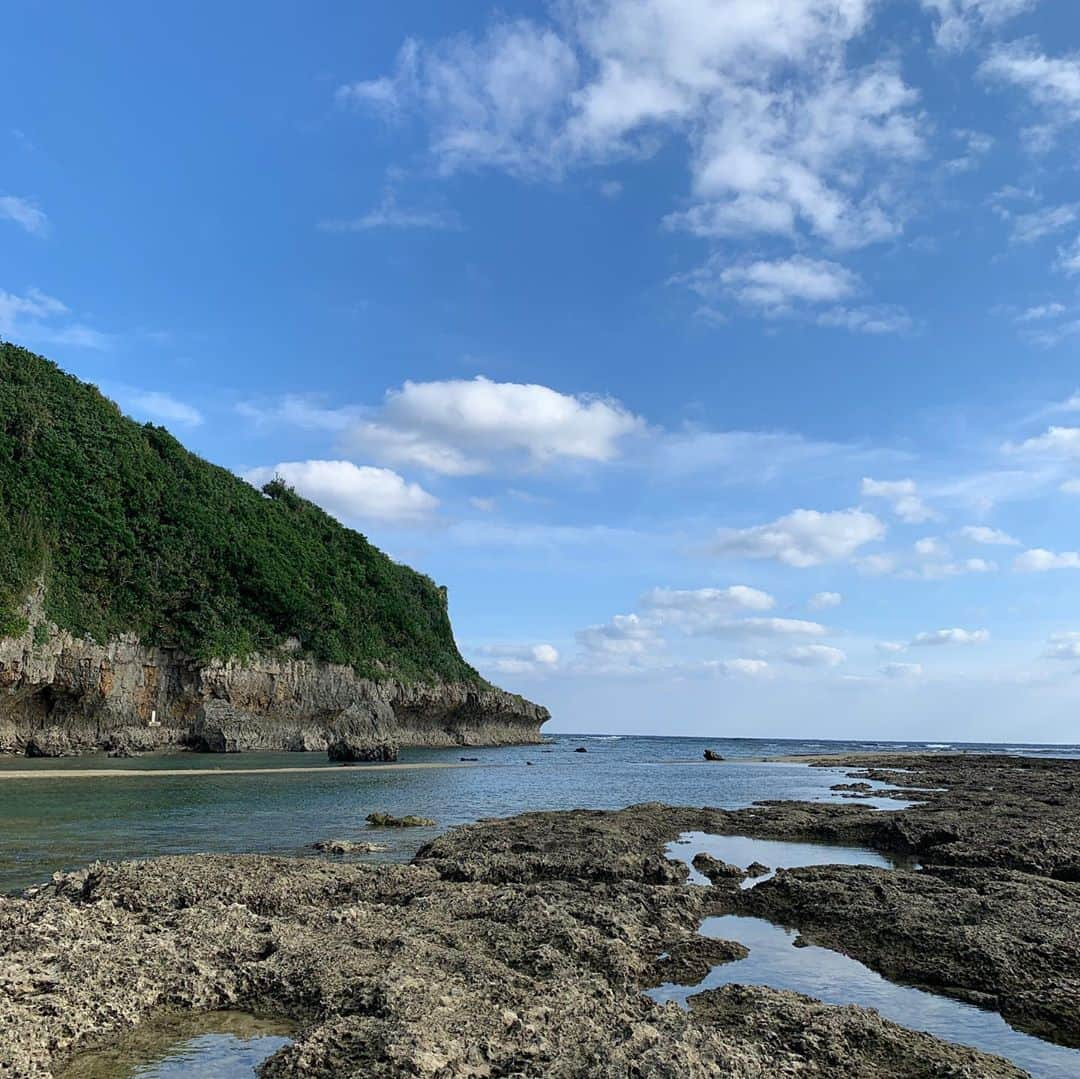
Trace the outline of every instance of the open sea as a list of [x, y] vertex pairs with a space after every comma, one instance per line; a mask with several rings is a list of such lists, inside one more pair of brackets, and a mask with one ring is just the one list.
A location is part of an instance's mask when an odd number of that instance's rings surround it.
[[[404, 861], [432, 836], [456, 824], [531, 810], [614, 808], [647, 801], [738, 808], [763, 799], [835, 800], [843, 796], [828, 789], [842, 777], [840, 771], [762, 760], [767, 757], [884, 750], [1003, 751], [1032, 755], [1080, 757], [1080, 746], [1053, 746], [802, 740], [712, 739], [558, 734], [545, 746], [403, 750], [401, 764], [449, 764], [453, 767], [359, 769], [330, 764], [322, 754], [259, 754], [217, 755], [173, 753], [118, 760], [96, 757], [35, 760], [0, 758], [0, 893], [46, 882], [54, 871], [79, 867], [91, 862], [194, 852], [264, 852], [311, 855], [310, 844], [328, 838], [364, 839], [388, 845], [387, 853], [363, 857]], [[435, 818], [435, 828], [384, 830], [369, 828], [364, 818], [373, 810]], [[728, 760], [716, 765], [702, 760], [703, 750], [713, 748]], [[55, 773], [106, 769], [109, 775], [83, 778]], [[5, 778], [5, 773], [33, 771], [42, 778]], [[884, 810], [906, 804], [882, 802]]]

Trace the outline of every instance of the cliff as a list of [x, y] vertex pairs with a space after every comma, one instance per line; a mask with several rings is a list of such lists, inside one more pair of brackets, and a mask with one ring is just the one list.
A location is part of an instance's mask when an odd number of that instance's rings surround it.
[[234, 475], [193, 455], [159, 426], [135, 424], [97, 391], [26, 350], [0, 342], [0, 751], [53, 754], [104, 748], [122, 752], [176, 743], [203, 750], [324, 749], [343, 759], [392, 757], [398, 745], [496, 744], [537, 741], [547, 710], [489, 685], [461, 656], [452, 635], [445, 589], [386, 555], [278, 481], [257, 490]]

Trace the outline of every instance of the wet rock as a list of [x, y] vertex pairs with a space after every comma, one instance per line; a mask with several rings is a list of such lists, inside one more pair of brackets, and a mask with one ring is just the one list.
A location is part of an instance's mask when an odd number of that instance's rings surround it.
[[692, 1015], [737, 1042], [767, 1040], [775, 1055], [770, 1075], [845, 1076], [874, 1079], [949, 1077], [956, 1079], [982, 1079], [986, 1077], [1022, 1077], [1026, 1072], [976, 1050], [943, 1042], [927, 1034], [915, 1032], [882, 1018], [876, 1011], [855, 1006], [835, 1007], [796, 993], [752, 986], [730, 985], [690, 997]]
[[424, 827], [435, 826], [436, 822], [432, 819], [414, 815], [408, 815], [401, 817], [397, 817], [381, 812], [372, 812], [365, 818], [371, 826], [389, 828]]
[[703, 754], [704, 760], [708, 761], [717, 762], [724, 761], [724, 757], [715, 751], [710, 749], [706, 749]]
[[855, 782], [853, 783], [839, 783], [831, 785], [830, 790], [844, 792], [857, 792], [868, 793], [873, 790], [872, 786], [868, 783], [864, 782]]
[[899, 1028], [862, 1009], [838, 1009], [772, 990], [730, 987], [696, 1000], [690, 1012], [654, 1005], [641, 991], [658, 977], [657, 955], [668, 952], [669, 973], [691, 978], [714, 963], [745, 954], [738, 946], [696, 937], [711, 891], [681, 886], [687, 870], [662, 858], [663, 845], [682, 832], [703, 826], [714, 812], [649, 805], [618, 812], [532, 814], [455, 829], [427, 846], [409, 866], [261, 856], [185, 856], [88, 868], [63, 875], [30, 898], [0, 898], [0, 1068], [13, 1076], [46, 1079], [74, 1051], [104, 1042], [160, 1012], [229, 1008], [292, 1016], [301, 1022], [294, 1042], [261, 1069], [271, 1079], [350, 1076], [439, 1078], [493, 1076], [683, 1079], [759, 1079], [763, 1076], [1017, 1076], [1016, 1070], [999, 1060]]
[[748, 873], [739, 867], [716, 858], [704, 852], [700, 852], [693, 857], [692, 862], [693, 867], [708, 878], [714, 885], [720, 883], [728, 883], [743, 880]]
[[588, 751], [587, 747], [583, 746], [580, 746], [575, 748], [574, 752], [579, 753], [587, 753]]
[[740, 943], [696, 935], [667, 945], [665, 951], [657, 958], [654, 968], [644, 982], [645, 988], [653, 988], [664, 984], [695, 985], [704, 979], [713, 967], [746, 958], [750, 951]]
[[345, 839], [325, 839], [311, 844], [311, 848], [325, 853], [342, 854], [374, 853], [387, 851], [389, 847], [385, 844]]

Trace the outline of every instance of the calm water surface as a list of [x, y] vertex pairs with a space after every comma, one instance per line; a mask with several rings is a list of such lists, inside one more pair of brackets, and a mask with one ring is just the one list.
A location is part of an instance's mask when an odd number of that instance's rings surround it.
[[[431, 836], [456, 824], [539, 809], [616, 808], [646, 801], [738, 808], [763, 799], [839, 800], [829, 787], [843, 778], [841, 772], [793, 763], [765, 763], [749, 759], [763, 756], [920, 747], [915, 743], [738, 740], [557, 735], [553, 745], [491, 749], [404, 750], [401, 761], [458, 763], [462, 756], [479, 758], [471, 768], [365, 771], [330, 765], [321, 754], [267, 754], [213, 755], [177, 753], [121, 761], [101, 757], [35, 761], [18, 758], [0, 759], [0, 891], [19, 889], [47, 880], [54, 871], [79, 867], [99, 858], [109, 860], [201, 851], [298, 853], [318, 839], [365, 837], [391, 846], [385, 858], [405, 861]], [[429, 816], [439, 822], [435, 829], [381, 832], [367, 827], [363, 819], [373, 810]], [[304, 771], [245, 775], [131, 776], [130, 769], [291, 768], [306, 766]], [[115, 773], [107, 778], [2, 780], [3, 770], [76, 770], [106, 768]], [[1080, 756], [1080, 747], [1009, 747], [1014, 750]], [[703, 749], [714, 748], [730, 759], [720, 765], [702, 762]]]

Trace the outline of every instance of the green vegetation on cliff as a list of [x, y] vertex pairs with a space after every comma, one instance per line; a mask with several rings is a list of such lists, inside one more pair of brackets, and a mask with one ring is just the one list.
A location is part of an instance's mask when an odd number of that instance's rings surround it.
[[278, 481], [260, 492], [228, 471], [192, 455], [163, 428], [130, 420], [95, 388], [61, 372], [54, 364], [15, 345], [0, 342], [0, 637], [24, 632], [17, 606], [39, 575], [45, 574], [47, 616], [66, 630], [102, 641], [132, 630], [147, 643], [179, 647], [198, 659], [241, 657], [282, 646], [289, 637], [299, 638], [303, 653], [317, 660], [350, 665], [367, 676], [480, 681], [456, 649], [442, 591], [428, 578], [399, 564]]

